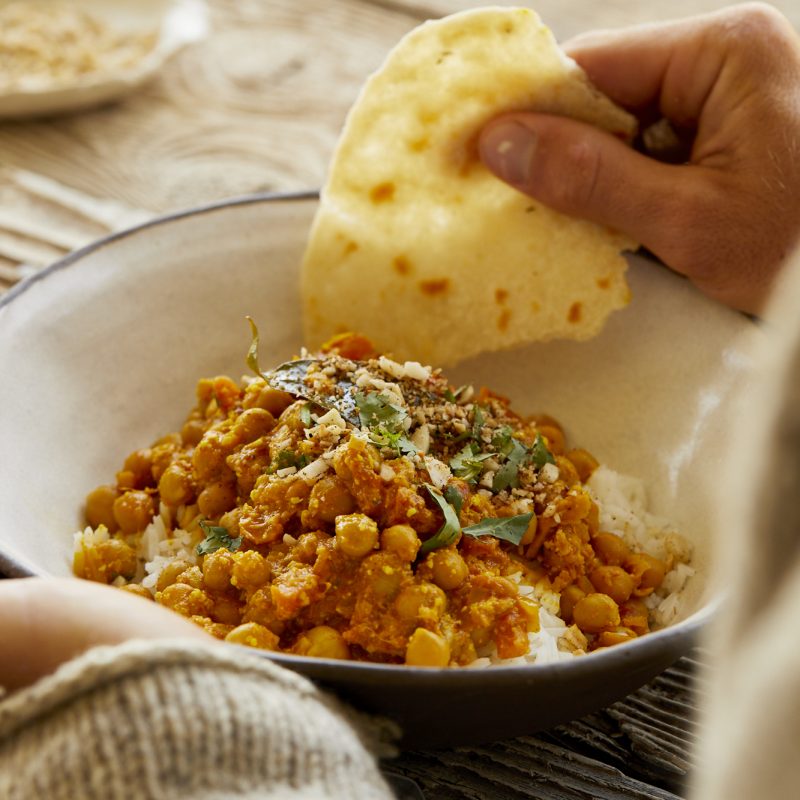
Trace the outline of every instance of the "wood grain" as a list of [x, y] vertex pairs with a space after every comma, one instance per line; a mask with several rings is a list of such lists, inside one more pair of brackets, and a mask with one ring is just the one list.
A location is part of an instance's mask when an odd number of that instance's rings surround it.
[[[126, 102], [62, 119], [0, 124], [0, 156], [3, 162], [38, 172], [95, 196], [121, 200], [135, 207], [163, 212], [253, 191], [302, 189], [320, 186], [342, 122], [363, 81], [402, 35], [423, 19], [483, 4], [450, 0], [211, 0], [213, 32], [209, 39], [186, 49], [167, 66], [159, 79]], [[679, 16], [720, 7], [725, 0], [674, 0], [668, 4], [652, 0], [540, 0], [536, 3], [500, 2], [505, 5], [533, 5], [561, 39], [587, 29]], [[800, 4], [793, 0], [775, 2], [800, 26]]]

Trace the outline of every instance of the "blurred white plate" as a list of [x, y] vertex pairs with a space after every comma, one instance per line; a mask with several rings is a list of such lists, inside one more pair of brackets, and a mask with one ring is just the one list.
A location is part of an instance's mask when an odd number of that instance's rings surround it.
[[[123, 97], [136, 89], [154, 76], [170, 56], [185, 45], [205, 37], [209, 29], [208, 9], [205, 0], [71, 0], [70, 4], [84, 11], [116, 31], [127, 33], [157, 32], [158, 40], [152, 51], [130, 68], [122, 70], [90, 73], [70, 82], [55, 82], [47, 86], [0, 93], [0, 118], [17, 118], [49, 115], [78, 110], [99, 105]], [[13, 0], [0, 0], [0, 7], [9, 4]]]

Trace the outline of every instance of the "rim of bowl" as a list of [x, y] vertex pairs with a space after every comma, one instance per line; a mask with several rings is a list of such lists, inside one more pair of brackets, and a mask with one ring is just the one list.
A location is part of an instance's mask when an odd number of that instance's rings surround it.
[[[687, 619], [666, 628], [649, 633], [633, 642], [619, 645], [590, 654], [590, 658], [576, 658], [549, 664], [494, 665], [485, 669], [428, 668], [366, 662], [343, 662], [339, 660], [298, 656], [289, 654], [265, 652], [265, 656], [290, 668], [294, 665], [312, 666], [321, 680], [329, 673], [355, 670], [362, 673], [370, 673], [392, 682], [393, 676], [403, 683], [404, 677], [414, 675], [416, 680], [424, 683], [441, 681], [443, 677], [459, 684], [478, 682], [483, 685], [507, 681], [511, 676], [547, 680], [555, 676], [579, 675], [601, 669], [601, 665], [623, 669], [627, 665], [649, 660], [649, 654], [657, 655], [674, 649], [678, 657], [689, 649], [718, 607], [721, 599], [715, 596]], [[161, 215], [133, 227], [112, 233], [69, 254], [21, 282], [0, 298], [0, 311], [23, 295], [32, 286], [57, 272], [79, 263], [87, 256], [119, 241], [156, 227], [193, 217], [237, 206], [277, 202], [300, 202], [319, 199], [319, 190], [304, 190], [295, 192], [264, 192], [245, 195]], [[48, 573], [0, 549], [0, 573], [8, 577], [50, 577]]]

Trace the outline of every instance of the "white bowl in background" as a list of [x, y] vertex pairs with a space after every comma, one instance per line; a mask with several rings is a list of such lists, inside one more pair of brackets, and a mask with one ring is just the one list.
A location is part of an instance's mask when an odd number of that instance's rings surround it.
[[[157, 41], [153, 49], [137, 63], [126, 69], [112, 72], [91, 72], [74, 81], [32, 87], [14, 91], [0, 92], [0, 119], [34, 117], [72, 112], [100, 105], [126, 96], [154, 77], [166, 61], [182, 47], [205, 37], [209, 29], [208, 9], [205, 0], [72, 0], [73, 4], [114, 30], [126, 33], [157, 34]], [[13, 1], [0, 0], [0, 7]]]

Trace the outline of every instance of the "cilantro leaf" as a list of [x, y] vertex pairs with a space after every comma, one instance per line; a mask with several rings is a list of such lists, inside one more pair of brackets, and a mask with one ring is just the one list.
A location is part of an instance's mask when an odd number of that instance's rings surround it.
[[377, 447], [393, 449], [398, 455], [416, 455], [417, 449], [407, 436], [404, 423], [409, 415], [404, 409], [390, 402], [389, 398], [378, 393], [355, 393], [355, 400], [359, 413], [362, 428], [366, 428], [369, 432], [370, 439]]
[[424, 484], [444, 515], [444, 523], [437, 533], [422, 543], [418, 554], [422, 556], [435, 549], [446, 546], [456, 541], [461, 530], [460, 523], [455, 510], [438, 489], [429, 484]]
[[537, 469], [541, 469], [546, 463], [556, 463], [552, 454], [548, 449], [542, 436], [538, 432], [536, 438], [530, 450], [530, 458], [531, 462]]
[[454, 390], [450, 389], [449, 387], [444, 391], [444, 395], [445, 399], [449, 402], [454, 403], [458, 402], [458, 399], [463, 393], [467, 388], [467, 385], [463, 385]]
[[474, 525], [463, 528], [463, 533], [470, 536], [477, 537], [485, 535], [490, 535], [516, 545], [520, 543], [526, 532], [534, 513], [528, 513], [511, 517], [497, 518], [486, 518]]
[[515, 488], [519, 486], [519, 470], [529, 455], [529, 452], [525, 445], [515, 438], [511, 438], [509, 451], [505, 462], [496, 473], [493, 480], [492, 489], [495, 493], [499, 492], [509, 487]]
[[480, 446], [482, 443], [481, 433], [485, 422], [485, 416], [480, 406], [475, 405], [473, 409], [473, 416], [472, 437]]
[[454, 475], [469, 482], [475, 482], [483, 470], [482, 462], [492, 457], [493, 453], [476, 453], [474, 444], [467, 443], [460, 452], [451, 458], [449, 463]]
[[301, 469], [309, 463], [309, 457], [305, 454], [299, 454], [290, 449], [285, 449], [280, 451], [274, 459], [267, 472], [272, 474], [276, 471], [293, 467], [297, 469]]
[[206, 521], [201, 521], [199, 524], [205, 535], [205, 540], [197, 545], [196, 549], [197, 555], [204, 555], [215, 552], [220, 549], [224, 548], [232, 552], [238, 550], [242, 542], [242, 537], [232, 538], [225, 527], [209, 525]]
[[498, 453], [506, 456], [510, 453], [512, 448], [513, 434], [512, 428], [507, 425], [497, 429], [492, 439], [492, 445]]
[[359, 411], [361, 426], [370, 429], [377, 426], [384, 426], [389, 430], [397, 430], [408, 415], [406, 411], [398, 406], [391, 403], [387, 397], [378, 393], [370, 393], [366, 394], [357, 392], [355, 396], [356, 405]]

